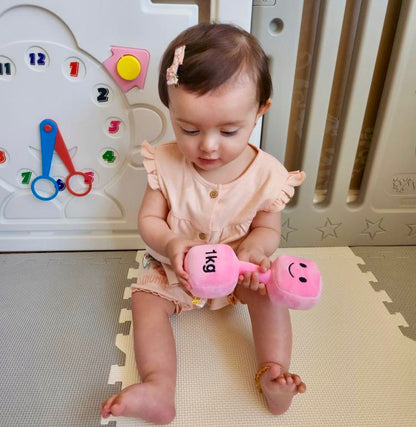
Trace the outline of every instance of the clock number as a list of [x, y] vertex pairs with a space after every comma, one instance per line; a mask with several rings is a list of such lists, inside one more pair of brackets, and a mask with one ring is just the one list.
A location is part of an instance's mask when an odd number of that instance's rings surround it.
[[5, 151], [1, 150], [0, 151], [0, 164], [3, 163], [5, 163], [7, 159], [6, 160], [6, 155]]
[[[40, 52], [36, 53], [29, 53], [30, 63], [30, 65], [34, 66], [37, 65], [43, 66], [46, 65], [46, 56], [44, 53]], [[36, 57], [37, 55], [37, 59], [36, 61]]]
[[14, 63], [8, 57], [0, 55], [0, 80], [10, 81], [15, 75], [16, 71]]
[[[102, 83], [98, 84], [99, 85], [94, 86], [93, 90], [91, 93], [93, 102], [100, 106], [103, 106], [103, 104], [107, 104], [106, 106], [112, 102], [113, 98], [113, 94], [112, 89], [108, 86]], [[106, 126], [107, 130], [108, 128], [108, 123]], [[114, 120], [115, 117], [110, 118]]]
[[[62, 70], [63, 74], [68, 80], [73, 81], [81, 81], [85, 78], [86, 74], [86, 66], [80, 58], [76, 57], [68, 57], [62, 64]], [[96, 97], [96, 93], [94, 89], [94, 102]], [[103, 85], [97, 85], [98, 88]]]
[[110, 134], [114, 134], [118, 133], [120, 129], [120, 125], [121, 121], [119, 120], [112, 120], [108, 129], [108, 130]]
[[27, 172], [22, 172], [21, 175], [22, 179], [21, 183], [24, 185], [28, 185], [30, 183], [31, 175], [32, 177], [32, 172], [30, 171], [25, 171]]
[[11, 74], [11, 64], [9, 63], [0, 63], [0, 75], [6, 75], [10, 76]]
[[116, 157], [114, 153], [115, 152], [111, 150], [107, 150], [102, 156], [103, 160], [104, 160], [108, 163], [114, 163], [116, 159]]
[[93, 183], [94, 181], [94, 172], [92, 171], [90, 171], [85, 173], [86, 177], [84, 181], [85, 184]]
[[49, 65], [49, 57], [46, 51], [42, 48], [38, 46], [33, 46], [29, 48], [26, 54], [27, 61], [27, 65], [31, 68], [36, 71], [45, 71]]
[[65, 190], [66, 186], [63, 180], [59, 178], [60, 179], [57, 179], [58, 191], [62, 191]]
[[108, 96], [109, 94], [109, 89], [108, 89], [104, 87], [98, 87], [97, 90], [99, 94], [97, 98], [97, 102], [101, 103], [106, 102], [108, 102], [109, 98]]
[[78, 77], [79, 69], [79, 62], [70, 62], [69, 66], [70, 68], [70, 76], [73, 77]]

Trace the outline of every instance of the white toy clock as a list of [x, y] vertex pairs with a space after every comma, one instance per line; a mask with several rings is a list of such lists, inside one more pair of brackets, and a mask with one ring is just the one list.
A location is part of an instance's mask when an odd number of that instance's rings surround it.
[[[155, 143], [170, 137], [165, 112], [157, 97], [157, 69], [160, 56], [167, 43], [182, 29], [197, 22], [195, 6], [155, 5], [149, 0], [129, 0], [120, 5], [117, 1], [106, 0], [55, 2], [51, 0], [33, 1], [31, 5], [19, 6], [17, 1], [7, 0], [0, 7], [0, 115], [1, 125], [0, 148], [0, 250], [46, 250], [136, 248], [140, 245], [136, 228], [137, 213], [146, 182], [139, 152], [141, 142], [145, 138]], [[164, 22], [165, 35], [158, 34], [159, 24]]]
[[[60, 215], [60, 205], [65, 204], [69, 218], [71, 216], [71, 203], [77, 203], [77, 199], [65, 200], [70, 196], [86, 196], [94, 188], [97, 193], [109, 183], [119, 171], [116, 165], [124, 164], [129, 153], [131, 139], [128, 112], [122, 95], [104, 68], [82, 53], [64, 46], [44, 41], [35, 46], [30, 41], [12, 43], [2, 48], [2, 68], [11, 72], [4, 75], [9, 81], [2, 88], [3, 98], [12, 100], [17, 93], [25, 94], [25, 98], [19, 108], [19, 114], [13, 108], [2, 111], [3, 128], [8, 140], [15, 140], [13, 144], [1, 149], [3, 156], [3, 170], [7, 167], [11, 171], [3, 177], [9, 185], [31, 190], [11, 199], [4, 208], [5, 218], [20, 216], [18, 210], [30, 205], [34, 195], [39, 200], [50, 201], [59, 195], [57, 204], [47, 204], [51, 215]], [[110, 210], [118, 209], [112, 205]], [[76, 176], [83, 179], [75, 180]]]

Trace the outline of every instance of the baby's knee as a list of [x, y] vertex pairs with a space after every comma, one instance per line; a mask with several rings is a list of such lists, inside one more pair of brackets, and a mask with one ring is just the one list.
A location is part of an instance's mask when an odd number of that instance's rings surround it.
[[137, 290], [132, 293], [132, 307], [133, 311], [141, 311], [141, 312], [150, 310], [153, 311], [166, 313], [167, 316], [170, 316], [176, 312], [176, 307], [175, 303], [156, 294], [142, 290]]

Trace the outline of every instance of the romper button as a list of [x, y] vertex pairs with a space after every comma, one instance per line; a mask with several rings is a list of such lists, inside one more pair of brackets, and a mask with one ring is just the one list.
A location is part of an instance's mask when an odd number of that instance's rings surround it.
[[205, 233], [201, 232], [200, 234], [199, 232], [199, 238], [202, 240], [206, 240], [207, 236]]
[[218, 197], [218, 193], [219, 194], [217, 190], [212, 190], [210, 193], [210, 198], [214, 199]]

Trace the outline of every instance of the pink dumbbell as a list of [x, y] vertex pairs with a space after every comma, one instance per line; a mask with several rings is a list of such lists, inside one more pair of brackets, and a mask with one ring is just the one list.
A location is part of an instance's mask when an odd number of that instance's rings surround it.
[[239, 260], [230, 246], [223, 244], [193, 246], [188, 252], [185, 258], [184, 267], [190, 276], [189, 282], [193, 296], [204, 298], [218, 298], [231, 294], [237, 284], [239, 275], [246, 272], [259, 272], [259, 281], [265, 284], [270, 299], [273, 303], [280, 304], [292, 309], [308, 309], [312, 307], [319, 301], [322, 289], [322, 279], [319, 269], [314, 262], [301, 258], [285, 255], [278, 256], [273, 262], [270, 270], [261, 274], [257, 265]]

